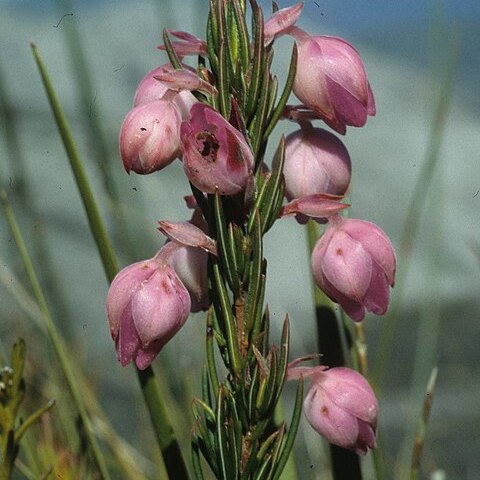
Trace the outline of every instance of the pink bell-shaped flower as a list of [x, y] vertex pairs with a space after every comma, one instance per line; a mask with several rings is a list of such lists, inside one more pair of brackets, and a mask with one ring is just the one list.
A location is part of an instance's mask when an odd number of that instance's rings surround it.
[[288, 200], [304, 197], [315, 194], [323, 194], [344, 195], [350, 183], [351, 175], [351, 163], [349, 154], [345, 146], [335, 135], [321, 128], [315, 128], [307, 124], [300, 129], [287, 136], [285, 142], [285, 161], [284, 165], [285, 191]]
[[214, 193], [218, 190], [221, 195], [233, 195], [243, 190], [248, 180], [252, 175], [253, 163], [253, 155], [250, 148], [242, 134], [229, 123], [217, 112], [205, 104], [197, 103], [191, 109], [190, 121], [184, 121], [181, 126], [181, 138], [183, 146], [183, 159], [184, 169], [189, 180], [201, 191], [207, 193]]
[[122, 125], [119, 138], [120, 152], [124, 167], [127, 172], [133, 171], [139, 174], [147, 174], [164, 168], [180, 155], [181, 151], [179, 130], [181, 119], [179, 111], [171, 101], [163, 100], [155, 100], [132, 109], [127, 115]]
[[378, 411], [378, 402], [372, 389], [367, 380], [357, 371], [343, 367], [338, 367], [327, 369], [323, 367], [316, 367], [307, 375], [311, 377], [312, 382], [304, 401], [304, 413], [311, 426], [330, 443], [350, 450], [361, 455], [365, 455], [369, 449], [375, 448], [377, 439], [375, 435]]
[[374, 99], [363, 63], [357, 51], [347, 42], [340, 38], [328, 36], [312, 36], [297, 27], [293, 27], [290, 32], [297, 42], [298, 46], [298, 54], [297, 69], [293, 89], [295, 94], [303, 104], [312, 110], [332, 128], [338, 132], [344, 134], [348, 125], [359, 127], [365, 125], [368, 115], [375, 115], [375, 104]]
[[139, 369], [144, 369], [149, 366], [163, 347], [177, 332], [187, 320], [191, 306], [190, 295], [172, 267], [166, 263], [160, 253], [151, 259], [135, 263], [121, 270], [113, 280], [108, 293], [106, 303], [107, 316], [109, 321], [111, 335], [116, 345], [117, 357], [123, 367], [133, 360]]
[[318, 286], [334, 301], [340, 304], [348, 315], [355, 321], [362, 321], [365, 315], [365, 309], [377, 315], [383, 315], [387, 310], [389, 302], [389, 286], [394, 286], [396, 263], [395, 253], [392, 245], [386, 234], [376, 225], [366, 221], [355, 219], [344, 219], [338, 215], [330, 218], [327, 229], [315, 246], [311, 258], [313, 275]]

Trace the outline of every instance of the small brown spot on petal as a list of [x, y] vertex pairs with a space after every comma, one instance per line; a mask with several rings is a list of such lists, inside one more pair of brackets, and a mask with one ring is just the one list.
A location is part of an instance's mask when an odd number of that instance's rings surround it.
[[321, 408], [321, 413], [326, 416], [328, 416], [329, 411], [328, 409], [324, 404]]
[[337, 248], [336, 250], [336, 254], [340, 256], [343, 255], [343, 250], [341, 248]]

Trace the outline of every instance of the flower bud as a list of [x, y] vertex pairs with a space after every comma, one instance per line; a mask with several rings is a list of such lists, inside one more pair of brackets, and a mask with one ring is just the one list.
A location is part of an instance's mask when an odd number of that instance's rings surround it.
[[155, 100], [132, 109], [127, 115], [122, 125], [119, 138], [121, 159], [127, 172], [133, 171], [140, 174], [147, 174], [161, 169], [170, 164], [181, 153], [179, 131], [181, 119], [179, 111], [172, 102], [164, 100]]
[[135, 263], [121, 270], [113, 280], [107, 296], [106, 307], [112, 337], [116, 345], [117, 357], [123, 367], [134, 360], [139, 369], [144, 369], [149, 366], [163, 347], [183, 325], [188, 317], [191, 305], [189, 293], [171, 266], [167, 265], [162, 259], [157, 256], [151, 259]]
[[284, 165], [285, 191], [288, 200], [300, 198], [315, 194], [323, 194], [344, 195], [348, 188], [351, 177], [351, 163], [349, 154], [343, 143], [333, 134], [325, 130], [307, 126], [288, 135], [285, 141], [285, 161]]
[[325, 219], [329, 217], [337, 214], [342, 210], [347, 208], [351, 205], [340, 203], [340, 201], [343, 197], [327, 194], [313, 194], [295, 200], [282, 207], [280, 215], [282, 217], [295, 214], [308, 217]]
[[378, 403], [374, 393], [366, 379], [359, 373], [348, 368], [336, 367], [325, 370], [324, 367], [319, 367], [314, 374], [311, 374], [312, 383], [304, 401], [304, 413], [310, 425], [330, 443], [350, 450], [364, 456], [368, 450], [376, 446], [375, 434], [378, 410]]
[[384, 232], [376, 225], [366, 221], [355, 219], [344, 219], [339, 216], [330, 217], [328, 227], [314, 248], [311, 259], [313, 275], [318, 286], [334, 301], [340, 304], [348, 315], [355, 321], [363, 320], [365, 313], [365, 309], [377, 315], [383, 315], [387, 311], [389, 300], [389, 287], [394, 285], [396, 262], [395, 254], [392, 244]]
[[[194, 55], [207, 56], [208, 50], [207, 43], [202, 39], [198, 38], [191, 34], [187, 32], [183, 31], [174, 31], [168, 30], [168, 34], [170, 34], [180, 39], [182, 41], [172, 41], [171, 43], [174, 50], [178, 57], [182, 57], [188, 55]], [[161, 50], [166, 50], [166, 47], [163, 45], [156, 47]]]
[[229, 123], [217, 112], [205, 104], [196, 103], [191, 109], [191, 116], [189, 121], [184, 121], [181, 126], [181, 137], [184, 155], [183, 159], [184, 169], [189, 180], [201, 191], [207, 193], [215, 193], [217, 189], [221, 195], [233, 195], [243, 190], [247, 182], [248, 178], [252, 176], [253, 162], [253, 155], [245, 139], [240, 132]]
[[210, 237], [199, 227], [190, 222], [181, 222], [159, 221], [159, 231], [161, 232], [171, 240], [175, 241], [183, 245], [200, 248], [217, 256], [217, 249], [216, 242]]
[[277, 11], [264, 23], [264, 42], [265, 46], [269, 44], [278, 36], [288, 33], [293, 25], [296, 23], [304, 7], [304, 2], [300, 2], [290, 7], [284, 8]]
[[347, 42], [340, 38], [328, 36], [312, 36], [293, 26], [291, 33], [298, 45], [298, 57], [296, 74], [293, 89], [294, 93], [306, 106], [312, 110], [332, 128], [338, 132], [344, 134], [347, 125], [358, 126], [365, 125], [368, 115], [375, 115], [375, 105], [373, 96], [362, 61], [357, 51]]

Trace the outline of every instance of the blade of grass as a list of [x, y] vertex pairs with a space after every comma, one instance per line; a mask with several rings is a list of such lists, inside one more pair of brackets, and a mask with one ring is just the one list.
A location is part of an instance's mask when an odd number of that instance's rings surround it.
[[[78, 105], [82, 109], [84, 123], [88, 137], [88, 142], [93, 152], [93, 159], [100, 172], [104, 188], [108, 198], [112, 213], [114, 238], [121, 243], [122, 248], [127, 251], [129, 257], [133, 258], [134, 250], [128, 234], [128, 230], [123, 213], [123, 208], [115, 181], [115, 176], [112, 170], [112, 163], [109, 153], [109, 147], [101, 120], [102, 115], [95, 103], [97, 93], [94, 88], [94, 83], [92, 79], [91, 70], [84, 47], [81, 34], [77, 25], [76, 16], [72, 16], [70, 20], [62, 22], [62, 30], [68, 50], [68, 55], [74, 73], [73, 77], [78, 95]], [[72, 0], [56, 0], [56, 8], [60, 17], [67, 12], [74, 11]], [[136, 214], [141, 214], [141, 208]]]
[[108, 279], [111, 281], [118, 271], [118, 264], [114, 254], [113, 249], [105, 228], [101, 219], [99, 211], [82, 162], [75, 144], [63, 110], [57, 97], [47, 71], [40, 57], [37, 47], [33, 44], [31, 44], [32, 51], [44, 85], [50, 105], [72, 169], [85, 209], [88, 219], [90, 227], [102, 259], [103, 266]]
[[21, 233], [14, 213], [8, 201], [6, 193], [2, 190], [0, 193], [0, 199], [22, 260], [33, 291], [43, 316], [49, 336], [52, 342], [57, 357], [65, 376], [66, 381], [82, 422], [87, 439], [90, 445], [92, 454], [95, 462], [101, 475], [104, 480], [109, 480], [110, 478], [102, 453], [97, 442], [83, 398], [77, 383], [73, 369], [64, 347], [62, 339], [56, 328], [31, 260]]
[[430, 413], [433, 400], [433, 396], [438, 372], [438, 368], [434, 367], [432, 371], [428, 382], [424, 399], [422, 412], [418, 422], [414, 445], [412, 454], [411, 473], [411, 480], [417, 480], [419, 478], [419, 473], [420, 461], [425, 439], [428, 423]]
[[[75, 145], [71, 131], [46, 69], [41, 59], [37, 47], [32, 43], [32, 49], [50, 104], [61, 137], [81, 196], [88, 219], [107, 278], [111, 282], [118, 271], [118, 264], [109, 238], [99, 211], [82, 162]], [[188, 473], [170, 422], [156, 382], [152, 368], [148, 368], [142, 371], [136, 369], [144, 398], [148, 408], [159, 447], [160, 447], [168, 473], [172, 478], [180, 480], [188, 477]]]

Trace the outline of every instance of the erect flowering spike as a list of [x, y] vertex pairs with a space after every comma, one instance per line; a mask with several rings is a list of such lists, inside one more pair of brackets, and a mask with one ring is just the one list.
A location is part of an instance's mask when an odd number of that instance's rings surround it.
[[221, 195], [233, 195], [243, 190], [247, 182], [248, 178], [252, 176], [253, 162], [253, 155], [244, 137], [216, 111], [204, 104], [194, 104], [191, 110], [191, 117], [189, 121], [184, 121], [181, 126], [181, 136], [184, 154], [183, 159], [184, 169], [189, 180], [201, 191], [207, 193], [214, 193], [218, 190]]
[[317, 285], [334, 301], [340, 304], [348, 315], [355, 321], [362, 321], [366, 310], [378, 315], [383, 315], [387, 311], [389, 300], [389, 287], [394, 285], [396, 262], [394, 249], [386, 234], [376, 225], [366, 221], [355, 219], [344, 219], [339, 216], [334, 216], [329, 221], [329, 225], [312, 252], [312, 270]]
[[277, 36], [288, 33], [290, 29], [297, 21], [304, 7], [304, 2], [301, 2], [290, 7], [284, 8], [277, 11], [265, 22], [264, 29], [264, 44], [267, 45], [271, 43]]
[[375, 115], [375, 105], [373, 96], [362, 61], [357, 51], [347, 42], [340, 38], [328, 36], [312, 36], [297, 27], [292, 27], [290, 33], [298, 43], [298, 58], [296, 74], [293, 89], [294, 93], [304, 104], [318, 115], [332, 128], [338, 132], [344, 134], [347, 125], [362, 126], [366, 123], [368, 115]]
[[179, 129], [181, 120], [180, 113], [173, 103], [165, 100], [157, 100], [152, 102], [133, 108], [127, 115], [122, 125], [119, 138], [120, 152], [125, 169], [128, 173], [132, 171], [141, 174], [147, 174], [161, 169], [170, 164], [181, 152]]
[[285, 181], [285, 193], [288, 200], [300, 198], [310, 195], [322, 193], [338, 195], [344, 195], [350, 183], [351, 175], [351, 163], [349, 154], [343, 143], [333, 134], [325, 130], [306, 124], [300, 129], [287, 136], [285, 142], [285, 161], [283, 170]]
[[191, 308], [191, 303], [189, 293], [173, 269], [158, 255], [151, 259], [135, 263], [121, 270], [113, 280], [107, 296], [106, 307], [112, 337], [115, 341], [118, 359], [123, 366], [134, 360], [139, 369], [144, 369], [149, 366], [163, 347], [183, 325], [187, 319]]

